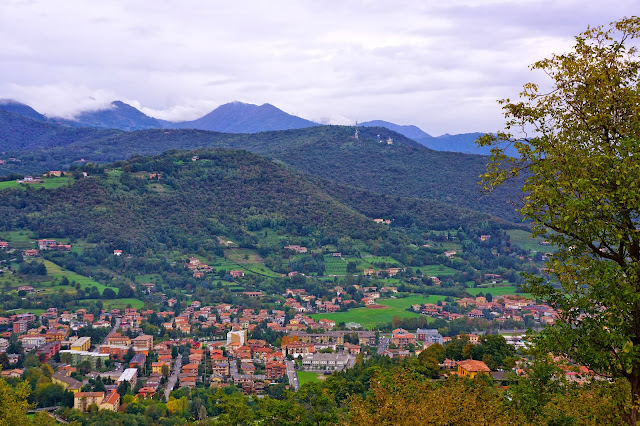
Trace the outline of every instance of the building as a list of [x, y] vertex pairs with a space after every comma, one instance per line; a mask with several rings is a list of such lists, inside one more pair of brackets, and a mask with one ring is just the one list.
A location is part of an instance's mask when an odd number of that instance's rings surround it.
[[266, 378], [272, 380], [276, 380], [282, 378], [286, 373], [286, 368], [285, 364], [276, 361], [266, 362], [265, 369], [265, 374]]
[[472, 360], [466, 360], [459, 363], [457, 373], [460, 376], [464, 377], [468, 377], [472, 379], [478, 375], [485, 374], [490, 374], [490, 369], [484, 362], [480, 361]]
[[410, 344], [416, 344], [416, 339], [414, 335], [403, 329], [394, 329], [392, 337], [391, 342], [398, 347], [402, 347], [406, 346]]
[[99, 410], [103, 410], [118, 411], [120, 396], [117, 392], [113, 391], [105, 397], [105, 392], [78, 392], [74, 394], [74, 409], [78, 409], [82, 412], [87, 412], [89, 407], [94, 404], [98, 407]]
[[46, 362], [61, 350], [61, 344], [58, 340], [53, 342], [47, 343], [39, 347], [37, 351], [38, 357], [43, 357], [45, 363]]
[[416, 332], [416, 336], [417, 340], [422, 342], [434, 344], [435, 343], [443, 344], [443, 336], [438, 333], [437, 329], [422, 329], [418, 328]]
[[107, 337], [107, 343], [108, 345], [129, 346], [132, 344], [131, 340], [128, 336], [124, 336], [119, 333], [114, 333]]
[[241, 270], [232, 270], [228, 273], [234, 278], [240, 278], [244, 277], [244, 272]]
[[130, 384], [131, 388], [134, 388], [135, 384], [136, 384], [137, 380], [138, 371], [137, 368], [126, 368], [122, 373], [116, 382], [119, 385], [127, 380]]
[[130, 361], [129, 363], [129, 367], [132, 368], [143, 367], [146, 361], [146, 356], [144, 353], [140, 352], [136, 353]]
[[136, 352], [142, 352], [147, 356], [153, 347], [153, 336], [149, 335], [140, 335], [133, 340], [133, 346]]
[[18, 320], [13, 323], [13, 333], [20, 334], [24, 333], [27, 331], [28, 327], [28, 322], [25, 320]]
[[247, 331], [245, 330], [232, 330], [234, 331], [229, 331], [227, 334], [227, 345], [230, 345], [234, 343], [238, 343], [241, 347], [246, 342], [247, 338]]
[[61, 385], [64, 389], [74, 393], [74, 394], [80, 391], [82, 386], [82, 382], [67, 376], [64, 372], [60, 371], [54, 373], [51, 379], [52, 383]]
[[71, 343], [70, 349], [76, 351], [88, 351], [91, 345], [91, 341], [90, 337], [80, 337], [75, 341]]
[[334, 353], [312, 353], [304, 356], [302, 360], [302, 366], [304, 370], [319, 371], [337, 371], [345, 369], [350, 359], [349, 355]]

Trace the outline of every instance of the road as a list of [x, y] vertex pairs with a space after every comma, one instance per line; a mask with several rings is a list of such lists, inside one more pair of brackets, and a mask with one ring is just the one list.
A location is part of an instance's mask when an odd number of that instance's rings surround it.
[[288, 376], [290, 387], [294, 388], [293, 389], [293, 390], [298, 391], [300, 386], [298, 380], [297, 373], [295, 369], [294, 362], [289, 360], [285, 360], [287, 376]]
[[116, 318], [116, 321], [114, 326], [111, 331], [105, 338], [102, 343], [106, 345], [109, 337], [110, 336], [116, 332], [116, 331], [120, 326], [121, 322], [121, 318]]
[[170, 393], [173, 389], [177, 382], [181, 367], [182, 354], [179, 354], [176, 358], [174, 365], [174, 369], [172, 374], [169, 378], [167, 382], [165, 393], [165, 400], [168, 401]]
[[380, 355], [385, 351], [390, 341], [390, 339], [381, 337], [379, 341], [377, 353]]

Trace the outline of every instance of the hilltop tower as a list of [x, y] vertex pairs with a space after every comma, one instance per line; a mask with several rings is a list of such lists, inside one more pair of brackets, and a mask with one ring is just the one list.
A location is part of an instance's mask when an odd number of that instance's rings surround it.
[[359, 137], [358, 132], [358, 123], [356, 120], [355, 130], [354, 139], [358, 140]]

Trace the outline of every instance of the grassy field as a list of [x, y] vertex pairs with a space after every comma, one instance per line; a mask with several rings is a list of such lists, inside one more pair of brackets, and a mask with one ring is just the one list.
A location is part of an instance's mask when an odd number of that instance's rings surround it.
[[17, 249], [27, 249], [34, 248], [34, 242], [36, 238], [31, 232], [25, 231], [12, 231], [8, 232], [5, 232], [0, 235], [0, 239], [4, 239], [9, 242], [11, 246]]
[[531, 297], [531, 295], [527, 293], [516, 293], [517, 286], [498, 286], [494, 287], [478, 287], [466, 289], [468, 293], [474, 296], [481, 292], [484, 294], [491, 293], [494, 298], [497, 296], [511, 295], [515, 295], [527, 297]]
[[346, 275], [347, 271], [347, 262], [340, 258], [334, 257], [331, 255], [325, 255], [324, 258], [325, 271], [325, 275]]
[[35, 188], [53, 189], [72, 184], [74, 179], [70, 177], [55, 177], [53, 178], [47, 178], [43, 180], [41, 184], [21, 184], [14, 180], [10, 181], [0, 182], [0, 190], [11, 188], [19, 188], [23, 189], [30, 185]]
[[86, 299], [79, 301], [79, 305], [89, 302], [100, 300], [103, 304], [103, 308], [108, 310], [115, 309], [124, 309], [130, 306], [133, 308], [140, 309], [144, 307], [144, 302], [138, 299], [132, 298], [123, 298], [121, 299], [110, 299], [112, 300], [104, 299]]
[[444, 277], [451, 276], [459, 272], [459, 271], [451, 268], [444, 265], [429, 265], [416, 268], [421, 271], [423, 275], [428, 276]]
[[28, 309], [20, 309], [8, 310], [7, 313], [11, 315], [26, 313], [31, 313], [35, 315], [39, 315], [45, 312], [47, 310], [43, 309], [36, 309], [30, 308]]
[[541, 237], [532, 238], [531, 233], [521, 230], [507, 230], [507, 233], [509, 236], [512, 244], [516, 244], [525, 250], [547, 253], [548, 252], [555, 252], [557, 248], [550, 246], [544, 246], [539, 243], [545, 240]]
[[62, 269], [60, 266], [54, 263], [47, 260], [42, 260], [46, 267], [48, 276], [61, 279], [65, 275], [69, 281], [74, 281], [80, 284], [83, 290], [89, 287], [97, 287], [100, 293], [109, 286], [106, 286], [97, 282], [91, 278], [76, 273], [72, 271]]
[[298, 371], [297, 373], [299, 385], [302, 386], [307, 383], [314, 382], [320, 382], [319, 376], [322, 374], [314, 373], [315, 372]]
[[403, 298], [380, 300], [377, 303], [385, 307], [380, 309], [362, 308], [357, 308], [344, 312], [321, 314], [312, 314], [311, 317], [317, 320], [323, 318], [329, 319], [339, 323], [356, 322], [369, 329], [379, 325], [389, 323], [396, 314], [401, 318], [420, 317], [418, 313], [406, 311], [412, 304], [435, 303], [439, 300], [444, 300], [445, 296], [427, 296], [417, 295]]

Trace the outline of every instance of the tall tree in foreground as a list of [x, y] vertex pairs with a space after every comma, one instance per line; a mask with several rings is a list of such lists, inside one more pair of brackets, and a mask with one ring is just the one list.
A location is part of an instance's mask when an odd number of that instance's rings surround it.
[[[543, 71], [550, 78], [550, 86], [543, 89], [532, 83], [526, 84], [518, 102], [501, 100], [507, 121], [505, 131], [480, 138], [479, 145], [494, 146], [492, 158], [481, 181], [487, 191], [518, 176], [525, 181], [519, 210], [524, 219], [532, 221], [534, 235], [543, 235], [560, 249], [548, 263], [551, 281], [529, 278], [530, 291], [550, 303], [560, 313], [556, 323], [542, 332], [537, 342], [542, 347], [589, 367], [600, 375], [625, 378], [631, 387], [628, 402], [620, 403], [625, 421], [632, 425], [638, 423], [640, 402], [640, 63], [635, 44], [640, 34], [640, 18], [632, 17], [613, 22], [609, 27], [589, 28], [578, 36], [571, 52], [552, 56], [534, 64], [531, 69]], [[505, 144], [514, 144], [521, 156], [517, 159], [505, 157]]]

